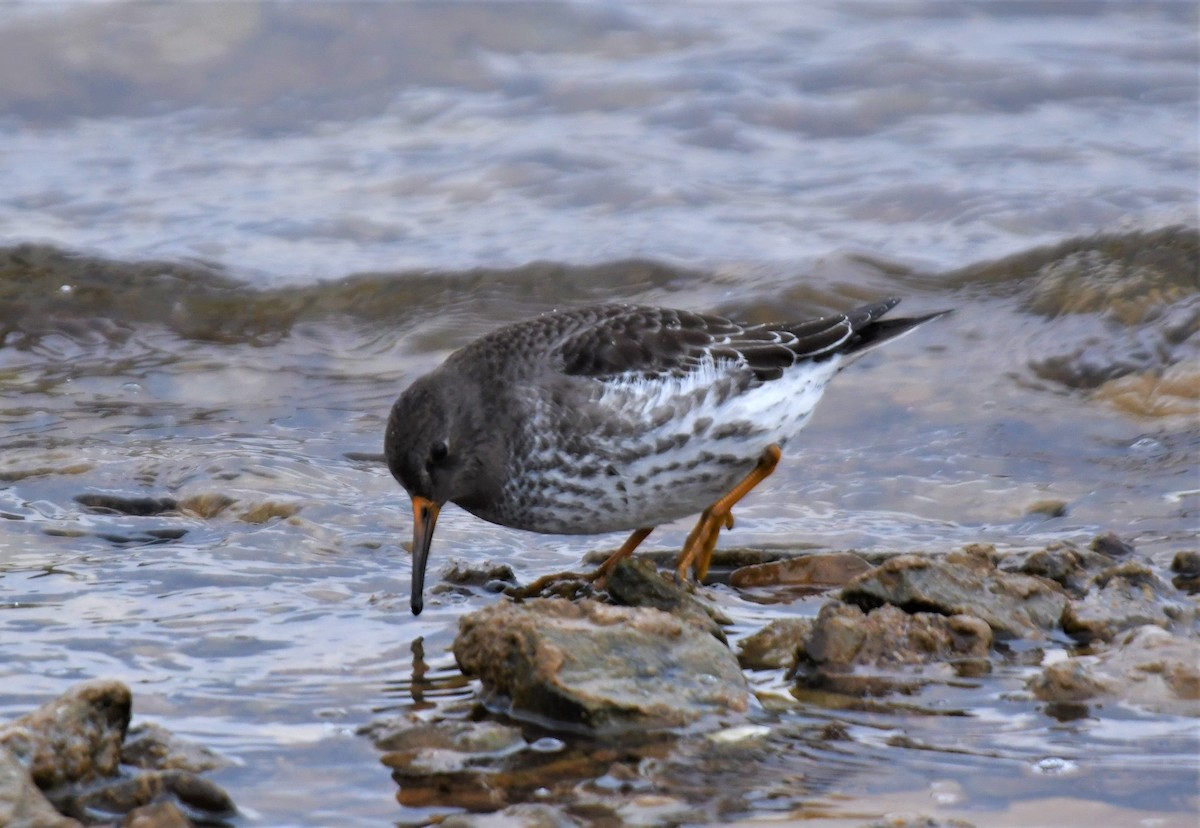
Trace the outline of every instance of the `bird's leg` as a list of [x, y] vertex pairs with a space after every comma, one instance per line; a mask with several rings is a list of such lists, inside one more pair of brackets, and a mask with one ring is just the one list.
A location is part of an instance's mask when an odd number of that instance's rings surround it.
[[646, 527], [635, 530], [627, 539], [621, 547], [612, 554], [593, 572], [588, 576], [588, 580], [602, 584], [615, 566], [622, 560], [631, 556], [633, 552], [652, 531], [654, 527]]
[[630, 556], [636, 548], [652, 531], [654, 527], [636, 529], [617, 551], [613, 553], [591, 573], [560, 572], [545, 575], [523, 587], [506, 590], [506, 594], [520, 599], [536, 595], [548, 586], [561, 581], [579, 580], [602, 584], [604, 580], [619, 561]]
[[731, 510], [744, 496], [774, 471], [781, 457], [779, 445], [771, 444], [764, 450], [753, 470], [728, 493], [704, 510], [697, 524], [689, 535], [681, 553], [676, 570], [676, 581], [685, 581], [689, 567], [693, 568], [697, 581], [701, 581], [706, 576], [721, 527], [733, 529], [734, 521]]

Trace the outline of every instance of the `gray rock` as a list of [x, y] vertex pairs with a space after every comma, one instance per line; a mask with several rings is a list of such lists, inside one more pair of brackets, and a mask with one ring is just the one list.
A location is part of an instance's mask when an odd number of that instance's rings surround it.
[[25, 766], [12, 752], [0, 745], [0, 826], [7, 828], [82, 828], [82, 824], [59, 813], [37, 787]]
[[616, 604], [629, 607], [644, 607], [658, 609], [676, 616], [693, 624], [712, 635], [723, 643], [728, 643], [720, 624], [728, 624], [732, 621], [718, 610], [702, 601], [673, 579], [662, 576], [654, 564], [647, 560], [627, 559], [617, 564], [607, 579], [606, 590], [611, 601]]
[[794, 666], [798, 652], [811, 632], [814, 621], [810, 618], [783, 618], [771, 621], [766, 626], [739, 642], [738, 649], [738, 660], [744, 669], [789, 669]]
[[480, 678], [490, 695], [508, 698], [513, 714], [601, 731], [676, 727], [695, 722], [708, 715], [746, 712], [750, 696], [746, 682], [731, 651], [714, 637], [690, 623], [656, 609], [617, 607], [586, 600], [575, 603], [550, 599], [534, 599], [521, 604], [498, 604], [463, 617], [453, 650], [463, 673]]
[[1062, 616], [1063, 630], [1082, 641], [1108, 640], [1121, 631], [1149, 624], [1165, 628], [1186, 614], [1186, 607], [1172, 601], [1174, 590], [1143, 564], [1132, 561], [1102, 571], [1094, 578], [1092, 590], [1082, 599], [1070, 601]]
[[560, 810], [549, 805], [523, 803], [513, 805], [496, 812], [487, 814], [466, 814], [450, 816], [438, 823], [444, 828], [572, 828], [583, 824], [571, 818]]
[[1096, 655], [1075, 657], [1049, 666], [1029, 681], [1028, 688], [1040, 699], [1051, 702], [1073, 702], [1115, 700], [1138, 705], [1162, 713], [1200, 717], [1200, 642], [1194, 633], [1175, 635], [1155, 625], [1148, 625], [1119, 634], [1108, 649]]
[[179, 738], [160, 725], [152, 723], [139, 723], [128, 731], [121, 753], [122, 763], [133, 767], [162, 770], [183, 770], [195, 772], [209, 771], [229, 766], [230, 762], [206, 747]]
[[842, 599], [868, 609], [889, 603], [910, 612], [933, 612], [945, 615], [970, 615], [984, 620], [997, 635], [1007, 637], [1037, 637], [1057, 626], [1068, 599], [1058, 585], [1043, 578], [999, 571], [987, 547], [974, 546], [939, 560], [907, 555], [893, 558], [853, 579], [842, 591]]

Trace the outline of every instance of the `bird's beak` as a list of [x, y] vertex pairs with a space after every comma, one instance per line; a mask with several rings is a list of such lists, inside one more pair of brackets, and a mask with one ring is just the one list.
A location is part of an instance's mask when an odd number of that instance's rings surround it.
[[414, 615], [419, 615], [423, 608], [423, 585], [428, 555], [436, 522], [441, 505], [420, 496], [413, 496], [412, 501], [414, 516], [412, 554], [411, 608]]

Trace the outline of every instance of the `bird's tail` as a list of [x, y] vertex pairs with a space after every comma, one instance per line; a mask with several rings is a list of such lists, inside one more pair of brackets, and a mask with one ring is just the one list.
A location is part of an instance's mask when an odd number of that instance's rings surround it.
[[920, 325], [951, 313], [951, 309], [940, 311], [918, 317], [886, 319], [880, 318], [898, 304], [900, 300], [894, 297], [853, 309], [845, 314], [851, 325], [852, 333], [836, 351], [841, 354], [859, 356], [889, 341], [893, 340], [910, 332]]

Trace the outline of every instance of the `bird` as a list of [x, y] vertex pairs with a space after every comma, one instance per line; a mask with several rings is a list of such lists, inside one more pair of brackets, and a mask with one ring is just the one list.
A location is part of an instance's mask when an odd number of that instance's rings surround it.
[[631, 304], [599, 304], [553, 311], [488, 332], [449, 355], [440, 366], [414, 380], [392, 404], [383, 443], [388, 469], [410, 497], [413, 514], [411, 609], [415, 616], [422, 612], [425, 572], [437, 518], [448, 501], [493, 524], [541, 533], [580, 534], [632, 531], [630, 537], [593, 574], [603, 576], [661, 524], [699, 513], [700, 517], [681, 551], [675, 576], [704, 578], [721, 528], [733, 528], [732, 506], [774, 471], [786, 446], [809, 421], [828, 383], [848, 361], [950, 311], [909, 318], [881, 319], [900, 302], [894, 296], [846, 311], [793, 322], [749, 324], [702, 312]]

